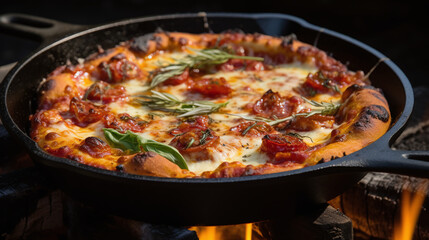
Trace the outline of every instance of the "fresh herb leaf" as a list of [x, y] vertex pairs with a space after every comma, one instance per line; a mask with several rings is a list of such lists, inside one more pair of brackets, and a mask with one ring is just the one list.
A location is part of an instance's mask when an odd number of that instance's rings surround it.
[[244, 56], [234, 55], [219, 49], [204, 49], [202, 50], [193, 50], [194, 54], [190, 55], [186, 55], [183, 59], [179, 59], [176, 63], [165, 66], [160, 68], [152, 79], [149, 88], [151, 89], [170, 78], [181, 74], [188, 68], [201, 68], [208, 65], [214, 65], [223, 63], [231, 59], [243, 59], [250, 60], [263, 61], [264, 59], [260, 57]]
[[169, 145], [162, 143], [149, 139], [144, 138], [128, 130], [125, 134], [123, 134], [113, 129], [108, 128], [104, 128], [103, 130], [105, 137], [108, 142], [110, 146], [120, 149], [127, 152], [134, 153], [141, 152], [142, 150], [155, 152], [169, 160], [177, 165], [183, 169], [188, 169], [186, 162], [184, 158], [177, 149]]
[[186, 149], [190, 148], [195, 141], [194, 137], [193, 139], [192, 137], [185, 148]]
[[229, 102], [221, 103], [215, 103], [208, 101], [181, 101], [173, 95], [167, 93], [163, 93], [152, 90], [150, 96], [142, 95], [137, 97], [136, 101], [141, 104], [152, 109], [153, 110], [157, 110], [167, 112], [179, 113], [178, 118], [191, 116], [208, 114], [219, 111], [219, 109], [225, 107]]
[[299, 138], [299, 139], [303, 139], [306, 138], [310, 139], [311, 142], [313, 142], [313, 139], [311, 137], [299, 134], [299, 133], [298, 133], [291, 132], [287, 133], [287, 135]]
[[146, 152], [149, 151], [155, 152], [169, 160], [179, 166], [180, 168], [189, 170], [188, 169], [188, 167], [184, 158], [177, 149], [169, 145], [165, 144], [152, 140], [148, 140], [144, 144], [143, 142], [142, 147]]
[[322, 86], [326, 87], [326, 88], [334, 90], [336, 92], [341, 93], [341, 92], [338, 86], [334, 83], [333, 82], [330, 78], [326, 77], [320, 70], [319, 73], [319, 77], [323, 82], [322, 81]]
[[247, 133], [249, 131], [259, 123], [260, 122], [256, 122], [252, 124], [245, 129], [241, 134], [243, 136], [245, 136]]
[[132, 131], [127, 131], [127, 133], [123, 134], [113, 129], [105, 128], [103, 129], [104, 135], [105, 137], [111, 147], [118, 148], [126, 152], [133, 153], [141, 152], [140, 144], [141, 140], [140, 141], [140, 136], [131, 132]]
[[236, 114], [228, 114], [226, 115], [234, 116], [242, 118], [246, 120], [252, 121], [256, 121], [269, 122], [273, 120], [270, 119], [257, 116], [252, 116]]
[[313, 115], [318, 114], [326, 116], [332, 116], [336, 114], [339, 109], [341, 105], [342, 104], [337, 104], [330, 102], [331, 103], [325, 102], [317, 102], [313, 100], [310, 100], [304, 97], [301, 98], [305, 100], [305, 101], [315, 107], [310, 111], [306, 117], [312, 116]]
[[318, 114], [326, 116], [332, 116], [336, 114], [341, 105], [341, 104], [330, 103], [324, 102], [317, 102], [313, 100], [309, 100], [303, 97], [302, 97], [305, 101], [313, 106], [317, 108], [313, 108], [310, 112], [302, 113], [297, 113], [285, 118], [277, 119], [274, 120], [257, 116], [250, 116], [235, 114], [229, 114], [227, 115], [235, 116], [248, 120], [252, 121], [261, 122], [265, 122], [272, 126], [280, 123], [283, 122], [291, 120], [299, 116], [309, 117], [313, 115]]
[[206, 141], [207, 137], [211, 136], [211, 131], [208, 129], [204, 131], [202, 131], [202, 135], [203, 134], [200, 140], [200, 145], [204, 145]]
[[107, 63], [103, 62], [103, 68], [107, 74], [108, 76], [109, 81], [110, 81], [114, 78], [113, 77], [110, 67]]

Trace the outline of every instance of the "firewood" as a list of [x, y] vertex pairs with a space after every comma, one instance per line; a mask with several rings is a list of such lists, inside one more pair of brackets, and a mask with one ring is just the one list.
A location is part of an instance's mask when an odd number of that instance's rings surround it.
[[319, 208], [306, 213], [300, 213], [296, 216], [291, 218], [277, 219], [273, 219], [268, 221], [257, 223], [257, 226], [262, 233], [265, 239], [273, 240], [278, 239], [300, 240], [303, 239], [310, 240], [339, 239], [353, 239], [353, 229], [351, 220], [345, 215], [339, 211], [328, 205], [324, 205]]

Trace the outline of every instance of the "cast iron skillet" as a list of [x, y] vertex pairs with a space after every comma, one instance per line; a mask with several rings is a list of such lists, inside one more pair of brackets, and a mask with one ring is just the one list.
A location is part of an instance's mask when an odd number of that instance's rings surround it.
[[[413, 103], [413, 93], [410, 83], [400, 69], [391, 61], [383, 61], [370, 76], [373, 84], [383, 90], [391, 108], [393, 123], [388, 132], [374, 143], [363, 149], [347, 156], [328, 162], [298, 170], [266, 175], [224, 179], [179, 179], [139, 176], [93, 168], [70, 160], [51, 156], [44, 152], [28, 136], [28, 117], [34, 110], [31, 105], [40, 81], [51, 71], [68, 60], [74, 61], [78, 57], [84, 57], [96, 51], [99, 44], [106, 49], [114, 46], [118, 43], [146, 33], [154, 32], [158, 28], [168, 31], [180, 31], [198, 33], [210, 31], [219, 32], [229, 29], [241, 29], [249, 33], [258, 32], [270, 35], [281, 36], [295, 33], [299, 40], [315, 44], [335, 57], [345, 63], [349, 63], [349, 69], [369, 71], [383, 55], [369, 46], [341, 34], [310, 24], [303, 20], [289, 15], [273, 14], [240, 14], [212, 13], [208, 14], [185, 14], [139, 18], [104, 25], [77, 32], [66, 37], [64, 31], [75, 31], [80, 27], [51, 20], [15, 14], [0, 16], [0, 26], [5, 29], [45, 40], [44, 44], [32, 55], [20, 62], [8, 74], [1, 86], [0, 93], [1, 99], [0, 112], [3, 123], [9, 132], [22, 143], [36, 163], [41, 166], [64, 191], [76, 199], [91, 204], [115, 214], [149, 222], [185, 225], [208, 225], [231, 224], [256, 221], [284, 216], [317, 203], [323, 203], [341, 193], [361, 179], [369, 171], [380, 171], [424, 177], [429, 176], [429, 152], [413, 151], [394, 151], [390, 147], [403, 128], [412, 111]], [[55, 34], [65, 36], [57, 41], [47, 43]]]

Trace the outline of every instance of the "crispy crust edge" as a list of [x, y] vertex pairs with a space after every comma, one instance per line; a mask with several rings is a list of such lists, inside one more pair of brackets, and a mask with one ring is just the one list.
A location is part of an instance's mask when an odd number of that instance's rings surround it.
[[364, 148], [375, 141], [386, 133], [390, 126], [391, 120], [391, 115], [387, 101], [382, 93], [379, 89], [369, 86], [364, 86], [352, 85], [343, 93], [342, 102], [342, 106], [337, 114], [337, 118], [344, 123], [335, 131], [331, 135], [330, 139], [328, 140], [327, 145], [313, 152], [306, 161], [306, 165], [314, 165], [320, 162], [325, 162], [345, 156]]

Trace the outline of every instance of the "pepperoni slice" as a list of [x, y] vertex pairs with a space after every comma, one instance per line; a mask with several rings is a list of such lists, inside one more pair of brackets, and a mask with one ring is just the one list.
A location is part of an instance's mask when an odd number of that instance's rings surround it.
[[259, 116], [270, 118], [282, 118], [287, 117], [296, 112], [298, 105], [302, 103], [301, 99], [295, 96], [289, 97], [282, 97], [279, 93], [273, 92], [270, 88], [253, 106], [253, 113]]
[[129, 130], [129, 131], [136, 132], [142, 132], [145, 127], [147, 126], [147, 122], [138, 117], [133, 117], [126, 113], [122, 113], [117, 115], [117, 116], [112, 113], [108, 113], [110, 114], [105, 115], [103, 119], [103, 122], [106, 128], [112, 128], [122, 133], [124, 133]]
[[109, 145], [102, 140], [96, 137], [87, 137], [82, 143], [78, 150], [80, 150], [87, 153], [93, 157], [98, 158], [111, 154], [111, 149]]
[[176, 135], [182, 134], [191, 130], [192, 129], [207, 130], [209, 125], [209, 120], [208, 116], [197, 116], [197, 117], [186, 120], [188, 121], [183, 122], [176, 128], [171, 130], [170, 133], [171, 134], [175, 136]]
[[286, 162], [290, 162], [303, 163], [310, 153], [306, 151], [310, 148], [307, 144], [300, 139], [294, 136], [289, 135], [275, 134], [265, 135], [262, 141], [261, 151], [265, 152], [272, 158], [267, 163], [278, 164], [282, 164]]
[[92, 76], [99, 80], [104, 81], [110, 83], [119, 83], [128, 80], [141, 77], [142, 73], [138, 66], [134, 63], [126, 59], [126, 57], [122, 54], [118, 54], [110, 59], [108, 62], [102, 62], [99, 64], [94, 72], [92, 72]]
[[205, 130], [194, 128], [182, 134], [176, 136], [170, 143], [170, 145], [178, 149], [181, 153], [204, 152], [207, 147], [211, 147], [219, 144], [219, 137], [215, 135], [213, 131], [209, 129]]
[[175, 135], [170, 144], [178, 149], [181, 153], [201, 152], [204, 158], [209, 156], [205, 153], [206, 148], [208, 147], [217, 145], [219, 142], [219, 138], [213, 131], [209, 129], [209, 120], [208, 116], [199, 116], [194, 118], [180, 124], [179, 127], [170, 131], [170, 134]]
[[81, 127], [85, 127], [90, 124], [98, 121], [102, 119], [102, 118], [106, 113], [107, 112], [104, 107], [105, 106], [97, 106], [93, 104], [90, 102], [79, 100], [78, 98], [74, 97], [70, 102], [70, 108], [69, 112], [72, 116], [72, 117], [75, 122], [75, 124]]
[[100, 101], [104, 104], [106, 104], [120, 100], [124, 100], [127, 96], [125, 87], [118, 85], [113, 86], [105, 82], [100, 81], [91, 85], [86, 92], [84, 98], [85, 98], [92, 101]]
[[343, 86], [349, 85], [355, 82], [363, 80], [364, 75], [362, 71], [357, 71], [359, 72], [354, 73], [343, 71], [325, 71], [321, 70], [314, 73], [309, 73], [304, 84], [303, 83], [304, 88], [309, 88], [319, 93], [324, 93], [339, 94], [340, 92], [339, 88]]
[[265, 135], [263, 139], [262, 140], [261, 151], [268, 153], [273, 154], [280, 152], [293, 152], [306, 150], [308, 147], [308, 145], [300, 139], [296, 137], [288, 135], [278, 134], [268, 134], [270, 135]]
[[175, 86], [187, 82], [189, 78], [189, 69], [187, 68], [182, 74], [172, 77], [168, 79], [161, 84], [165, 85], [170, 85]]
[[238, 124], [238, 125], [231, 128], [230, 131], [234, 132], [243, 136], [261, 136], [274, 133], [276, 132], [274, 128], [270, 125], [268, 123], [262, 122], [255, 122], [249, 121], [251, 122], [245, 122]]
[[191, 86], [191, 91], [199, 93], [207, 97], [211, 97], [212, 98], [229, 95], [232, 91], [232, 90], [225, 78], [221, 77], [219, 78], [204, 78], [198, 79], [193, 82]]

